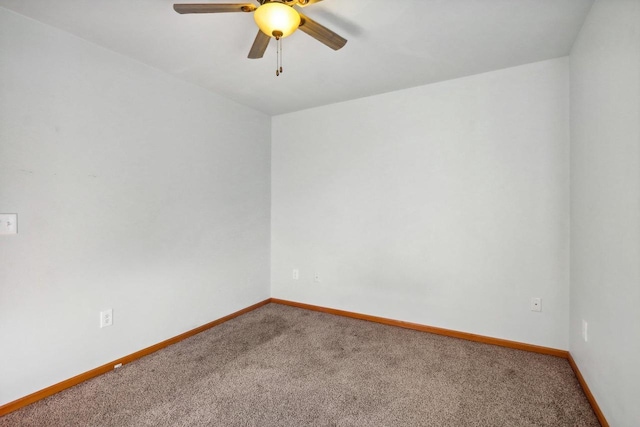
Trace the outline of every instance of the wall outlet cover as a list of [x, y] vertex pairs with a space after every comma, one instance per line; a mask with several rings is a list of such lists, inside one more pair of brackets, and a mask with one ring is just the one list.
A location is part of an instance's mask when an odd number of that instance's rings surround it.
[[108, 309], [100, 312], [100, 328], [102, 328], [110, 326], [113, 324], [113, 311], [112, 309]]
[[17, 214], [13, 213], [14, 214], [0, 214], [0, 235], [17, 234]]
[[540, 312], [541, 312], [541, 298], [540, 298], [535, 297], [531, 298], [531, 311]]

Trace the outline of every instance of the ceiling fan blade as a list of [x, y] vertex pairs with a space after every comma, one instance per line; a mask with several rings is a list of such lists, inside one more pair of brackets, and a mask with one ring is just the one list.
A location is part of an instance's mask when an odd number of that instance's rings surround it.
[[221, 4], [216, 4], [208, 3], [206, 4], [174, 4], [174, 10], [180, 14], [203, 13], [214, 13], [237, 12], [252, 12], [257, 8], [253, 4], [247, 3]]
[[321, 42], [334, 50], [338, 50], [344, 46], [347, 42], [347, 40], [325, 27], [309, 18], [301, 13], [300, 12], [301, 22], [299, 28], [302, 31]]
[[265, 52], [271, 38], [259, 30], [257, 34], [248, 56], [249, 59], [257, 59], [262, 58]]
[[298, 0], [297, 6], [305, 7], [321, 1], [323, 0]]

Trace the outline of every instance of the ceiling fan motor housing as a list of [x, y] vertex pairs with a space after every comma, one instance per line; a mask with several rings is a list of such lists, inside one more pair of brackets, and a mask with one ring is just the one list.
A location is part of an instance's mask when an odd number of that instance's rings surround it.
[[291, 6], [298, 4], [302, 6], [304, 6], [310, 3], [310, 1], [308, 0], [258, 0], [261, 5], [272, 2], [282, 3]]

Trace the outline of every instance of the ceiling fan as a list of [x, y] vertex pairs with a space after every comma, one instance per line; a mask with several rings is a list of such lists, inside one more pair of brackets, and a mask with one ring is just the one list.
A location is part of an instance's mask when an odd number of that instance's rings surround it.
[[239, 12], [254, 13], [254, 18], [259, 28], [257, 35], [247, 57], [253, 59], [262, 58], [271, 38], [275, 38], [278, 43], [278, 67], [275, 74], [279, 75], [282, 71], [281, 60], [281, 40], [299, 29], [332, 49], [337, 50], [341, 48], [346, 44], [347, 40], [334, 32], [299, 12], [294, 6], [305, 7], [323, 0], [258, 0], [259, 6], [249, 3], [232, 3], [174, 4], [174, 10], [181, 14], [206, 13], [218, 13]]

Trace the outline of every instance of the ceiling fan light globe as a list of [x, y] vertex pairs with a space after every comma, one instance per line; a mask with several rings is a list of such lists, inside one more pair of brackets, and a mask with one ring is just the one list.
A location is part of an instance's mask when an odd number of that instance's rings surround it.
[[279, 37], [286, 37], [291, 34], [299, 27], [301, 19], [297, 11], [291, 7], [279, 2], [269, 2], [262, 5], [255, 10], [254, 17], [256, 23], [262, 32], [271, 37], [275, 37], [274, 32], [283, 34]]

